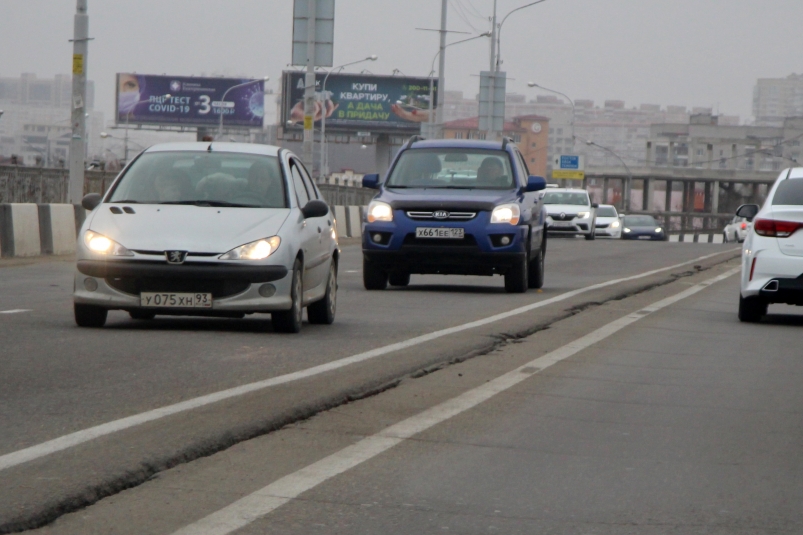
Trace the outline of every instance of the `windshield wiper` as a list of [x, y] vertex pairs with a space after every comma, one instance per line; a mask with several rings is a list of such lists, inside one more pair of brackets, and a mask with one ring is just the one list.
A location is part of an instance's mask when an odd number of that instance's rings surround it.
[[181, 205], [191, 205], [203, 207], [259, 207], [259, 205], [231, 203], [226, 201], [210, 200], [191, 200], [186, 201], [169, 201], [161, 202], [158, 204]]
[[400, 189], [409, 188], [412, 186], [402, 185], [388, 185], [387, 184], [386, 189]]

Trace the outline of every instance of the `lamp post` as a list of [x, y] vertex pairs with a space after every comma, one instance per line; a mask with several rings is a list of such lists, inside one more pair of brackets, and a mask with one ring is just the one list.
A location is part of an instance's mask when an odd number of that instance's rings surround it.
[[[270, 76], [266, 76], [261, 79], [257, 80], [253, 80], [233, 86], [229, 87], [224, 93], [220, 100], [221, 103], [225, 101], [226, 96], [231, 90], [251, 84], [260, 82], [264, 83], [270, 80]], [[223, 107], [221, 105], [221, 109], [218, 132], [216, 139], [221, 137], [222, 135], [223, 119], [224, 115], [223, 111]]]
[[324, 78], [321, 89], [321, 111], [322, 115], [321, 122], [321, 149], [319, 177], [325, 177], [328, 173], [328, 157], [325, 134], [326, 120], [326, 102], [328, 98], [326, 91], [326, 85], [329, 75], [333, 72], [341, 70], [346, 67], [368, 61], [377, 61], [378, 55], [370, 55], [368, 57], [341, 65], [327, 72]]
[[623, 210], [630, 213], [630, 192], [632, 184], [632, 174], [630, 169], [622, 158], [617, 153], [610, 149], [594, 142], [590, 140], [585, 140], [585, 143], [589, 146], [593, 146], [603, 150], [611, 154], [619, 160], [624, 167], [627, 173], [627, 179], [623, 194]]
[[[131, 113], [133, 113], [138, 105], [144, 102], [150, 102], [154, 101], [154, 97], [149, 97], [148, 99], [144, 99], [136, 102], [126, 114], [125, 136], [124, 139], [124, 153], [125, 163], [128, 164], [128, 153], [129, 131], [129, 122]], [[172, 97], [172, 95], [168, 93], [160, 97], [155, 97], [156, 100], [166, 100]]]
[[570, 104], [572, 109], [572, 113], [570, 125], [571, 137], [573, 147], [575, 142], [574, 127], [576, 112], [574, 101], [567, 95], [559, 91], [544, 87], [534, 82], [528, 82], [528, 86], [532, 88], [537, 88], [560, 95], [566, 98]]

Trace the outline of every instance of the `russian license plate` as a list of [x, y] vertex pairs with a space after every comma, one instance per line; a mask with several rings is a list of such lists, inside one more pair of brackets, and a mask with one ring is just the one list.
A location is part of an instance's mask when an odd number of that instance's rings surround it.
[[550, 226], [559, 227], [573, 227], [575, 223], [571, 222], [557, 221], [553, 221], [552, 225]]
[[454, 239], [464, 239], [464, 228], [441, 228], [419, 227], [416, 230], [416, 238]]
[[638, 239], [643, 240], [650, 240], [651, 238], [651, 236], [643, 235], [641, 236], [639, 236]]
[[212, 293], [183, 293], [161, 292], [142, 292], [140, 306], [145, 307], [168, 308], [212, 308]]

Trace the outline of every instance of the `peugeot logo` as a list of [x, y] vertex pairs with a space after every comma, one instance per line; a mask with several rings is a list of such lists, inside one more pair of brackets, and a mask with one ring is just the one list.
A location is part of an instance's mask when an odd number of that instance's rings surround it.
[[183, 264], [185, 260], [188, 253], [187, 251], [165, 251], [165, 255], [166, 259], [169, 264]]
[[445, 210], [438, 210], [433, 212], [433, 217], [440, 220], [447, 219], [450, 217], [450, 212], [449, 212]]

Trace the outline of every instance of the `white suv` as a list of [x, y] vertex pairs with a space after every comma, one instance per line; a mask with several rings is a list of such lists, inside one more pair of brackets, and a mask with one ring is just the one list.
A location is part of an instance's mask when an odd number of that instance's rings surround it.
[[598, 204], [591, 202], [587, 191], [583, 189], [563, 188], [552, 188], [546, 190], [543, 199], [544, 206], [547, 210], [547, 231], [555, 234], [582, 235], [588, 240], [594, 240], [596, 235], [596, 211]]
[[740, 206], [735, 215], [746, 218], [754, 223], [744, 242], [739, 309], [739, 320], [746, 322], [758, 322], [767, 312], [768, 304], [779, 303], [803, 306], [803, 168], [791, 168], [782, 172], [771, 189], [763, 207], [752, 204]]

